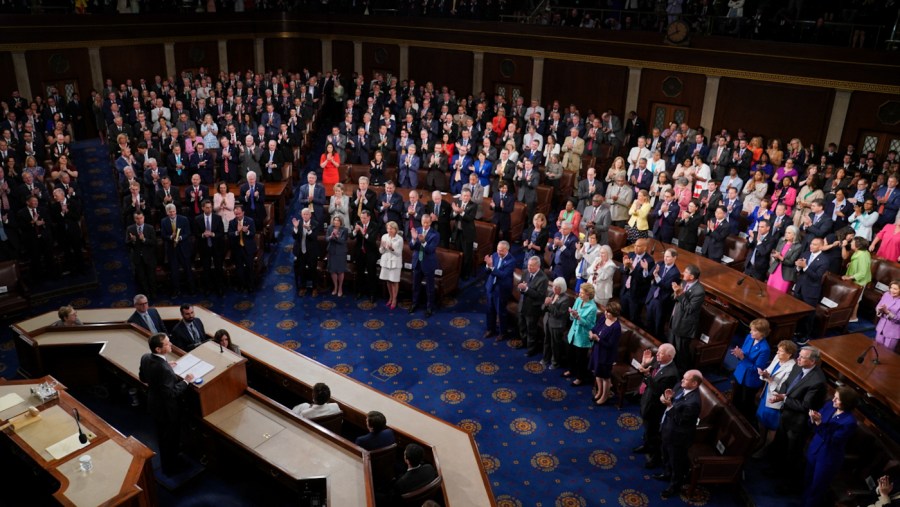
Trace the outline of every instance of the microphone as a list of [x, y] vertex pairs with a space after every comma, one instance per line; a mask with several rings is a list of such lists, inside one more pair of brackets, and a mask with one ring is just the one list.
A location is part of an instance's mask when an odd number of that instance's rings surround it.
[[76, 423], [78, 430], [78, 436], [80, 444], [86, 444], [88, 441], [88, 437], [84, 434], [80, 425], [80, 415], [77, 408], [73, 408], [73, 412], [75, 417]]
[[879, 357], [879, 353], [875, 345], [871, 345], [858, 357], [856, 361], [858, 364], [862, 364], [864, 361], [866, 356], [870, 350], [874, 351], [875, 356], [871, 362], [875, 365], [879, 365], [880, 363]]
[[219, 341], [220, 353], [223, 353], [224, 350], [222, 345], [221, 341]]
[[655, 253], [656, 241], [653, 241], [650, 252], [651, 258]]
[[[760, 286], [759, 282], [760, 281], [755, 278], [750, 278], [754, 281], [755, 286], [758, 290], [758, 297], [762, 298], [763, 296], [764, 298], [764, 292], [761, 285]], [[736, 283], [739, 286], [743, 285], [744, 281], [749, 277], [746, 275]]]

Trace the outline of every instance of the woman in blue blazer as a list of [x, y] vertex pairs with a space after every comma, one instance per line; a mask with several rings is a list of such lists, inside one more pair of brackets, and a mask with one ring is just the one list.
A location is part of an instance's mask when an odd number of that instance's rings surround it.
[[756, 394], [763, 384], [758, 371], [766, 369], [771, 358], [771, 351], [766, 338], [770, 331], [770, 323], [764, 319], [756, 319], [750, 323], [750, 331], [741, 347], [736, 346], [730, 353], [740, 361], [734, 371], [733, 396], [733, 404], [751, 423], [755, 420], [756, 404]]
[[832, 400], [826, 403], [820, 412], [810, 411], [809, 418], [814, 427], [813, 436], [807, 450], [807, 464], [804, 484], [805, 486], [804, 507], [816, 507], [828, 505], [827, 498], [831, 482], [840, 470], [844, 459], [846, 445], [856, 431], [857, 423], [852, 412], [858, 404], [859, 397], [852, 388], [842, 386], [837, 389]]

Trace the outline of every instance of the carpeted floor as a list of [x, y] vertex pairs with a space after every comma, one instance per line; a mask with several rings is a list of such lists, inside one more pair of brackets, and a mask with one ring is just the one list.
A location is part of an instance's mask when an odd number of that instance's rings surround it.
[[[512, 347], [512, 343], [481, 339], [484, 327], [482, 282], [473, 281], [444, 303], [434, 316], [424, 320], [422, 313], [408, 315], [405, 309], [388, 310], [381, 301], [375, 305], [348, 297], [298, 298], [294, 289], [289, 235], [283, 235], [269, 257], [269, 271], [256, 294], [229, 293], [225, 297], [165, 299], [150, 302], [156, 305], [191, 303], [202, 305], [292, 349], [473, 433], [499, 505], [573, 506], [616, 505], [633, 507], [660, 504], [664, 483], [650, 479], [650, 471], [643, 469], [644, 457], [629, 451], [640, 442], [641, 421], [636, 403], [626, 403], [622, 410], [591, 405], [589, 388], [571, 387], [556, 370], [550, 371]], [[110, 180], [105, 146], [96, 141], [84, 141], [75, 146], [75, 159], [80, 169], [88, 169], [82, 184], [100, 288], [68, 297], [38, 302], [36, 313], [70, 303], [78, 307], [130, 306], [134, 291], [125, 250], [115, 190]], [[693, 498], [669, 499], [670, 504], [725, 506], [746, 504], [743, 487], [701, 487]], [[204, 478], [193, 488], [210, 494], [226, 492], [252, 502], [254, 489], [237, 478]], [[13, 377], [16, 367], [15, 351], [8, 328], [0, 336], [0, 374]], [[772, 505], [763, 477], [749, 485], [758, 505]], [[161, 497], [167, 504], [198, 505], [189, 499], [196, 493]], [[124, 414], [110, 414], [110, 421], [128, 417]], [[789, 498], [777, 501], [787, 506]]]

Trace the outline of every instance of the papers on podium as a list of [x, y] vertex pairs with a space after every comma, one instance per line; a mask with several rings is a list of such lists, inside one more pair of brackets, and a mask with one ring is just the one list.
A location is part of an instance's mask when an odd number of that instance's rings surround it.
[[187, 354], [179, 359], [173, 369], [176, 374], [183, 378], [189, 374], [193, 374], [195, 379], [197, 378], [201, 378], [214, 369], [213, 365], [191, 354]]

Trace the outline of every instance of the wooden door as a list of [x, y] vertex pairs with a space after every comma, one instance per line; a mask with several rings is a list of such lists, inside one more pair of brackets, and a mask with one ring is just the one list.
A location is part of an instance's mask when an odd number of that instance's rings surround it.
[[63, 97], [67, 102], [73, 99], [72, 98], [73, 94], [79, 93], [77, 81], [73, 79], [67, 79], [63, 80], [42, 82], [42, 90], [45, 98], [51, 95], [51, 91], [54, 87], [58, 91], [59, 95]]
[[883, 132], [871, 131], [862, 131], [860, 135], [857, 146], [857, 153], [861, 154], [865, 154], [871, 151], [875, 153], [877, 160], [881, 161], [885, 160], [889, 151], [895, 151], [900, 153], [900, 134], [892, 134]]
[[690, 108], [686, 106], [653, 102], [651, 108], [649, 119], [652, 128], [657, 128], [663, 131], [667, 128], [670, 122], [674, 122], [680, 125], [683, 122], [690, 122]]
[[494, 91], [495, 95], [500, 95], [504, 97], [507, 104], [513, 105], [518, 97], [523, 95], [524, 86], [520, 84], [502, 83], [497, 82], [495, 85]]

